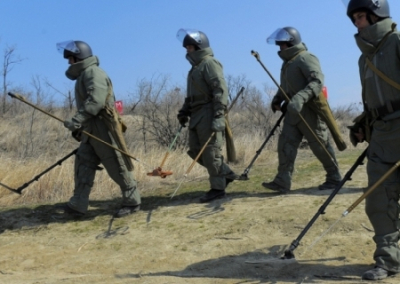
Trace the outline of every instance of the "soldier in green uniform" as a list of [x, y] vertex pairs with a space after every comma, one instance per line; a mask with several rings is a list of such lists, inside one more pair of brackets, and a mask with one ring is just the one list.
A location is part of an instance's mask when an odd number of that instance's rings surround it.
[[[364, 112], [356, 119], [357, 123], [351, 128], [350, 136], [354, 145], [365, 140], [369, 143], [367, 155], [368, 159], [367, 169], [368, 185], [372, 185], [380, 179], [393, 165], [400, 160], [400, 149], [399, 145], [400, 137], [400, 33], [395, 29], [395, 25], [390, 16], [388, 0], [349, 0], [347, 7], [347, 15], [358, 30], [355, 36], [356, 43], [362, 53], [359, 59], [359, 70], [362, 86], [362, 99], [364, 106]], [[362, 275], [363, 279], [372, 280], [379, 280], [400, 272], [399, 219], [400, 171], [398, 170], [393, 173], [377, 188], [366, 198], [365, 211], [374, 229], [375, 234], [373, 238], [376, 248], [373, 257], [376, 265]]]
[[215, 59], [207, 37], [203, 32], [195, 30], [190, 30], [180, 29], [177, 34], [177, 38], [182, 42], [183, 46], [187, 50], [186, 58], [192, 66], [187, 77], [187, 96], [184, 103], [177, 116], [180, 123], [184, 128], [189, 121], [189, 148], [188, 155], [194, 160], [203, 146], [213, 133], [215, 133], [199, 159], [198, 163], [207, 169], [211, 188], [205, 195], [200, 198], [200, 202], [207, 202], [225, 196], [225, 188], [236, 176], [225, 162], [221, 152], [225, 127], [225, 116], [228, 100], [228, 92], [221, 63]]
[[[319, 189], [334, 189], [341, 179], [336, 160], [334, 151], [329, 141], [327, 126], [320, 116], [309, 107], [308, 102], [318, 97], [322, 90], [323, 86], [324, 77], [320, 67], [319, 61], [316, 56], [308, 52], [306, 45], [302, 41], [299, 33], [294, 27], [286, 27], [278, 29], [266, 39], [269, 44], [277, 44], [280, 48], [278, 55], [283, 59], [283, 64], [281, 70], [280, 83], [283, 90], [290, 99], [289, 103], [283, 92], [279, 89], [277, 93], [272, 100], [271, 107], [273, 111], [280, 110], [283, 106], [286, 111], [283, 128], [278, 140], [278, 157], [279, 161], [278, 172], [273, 181], [269, 182], [263, 182], [262, 185], [267, 188], [282, 193], [287, 193], [290, 189], [295, 160], [297, 155], [297, 150], [303, 138], [307, 139], [309, 146], [314, 154], [322, 164], [326, 172], [326, 178], [324, 183], [319, 185]], [[301, 115], [319, 139], [319, 143], [315, 137], [299, 115]], [[321, 143], [325, 146], [326, 150], [322, 147]]]
[[81, 216], [87, 212], [89, 197], [93, 184], [96, 170], [101, 169], [97, 166], [101, 163], [105, 168], [112, 179], [120, 186], [122, 193], [122, 204], [115, 214], [115, 217], [121, 217], [139, 211], [141, 200], [136, 181], [132, 175], [133, 165], [129, 157], [94, 139], [84, 134], [79, 135], [79, 131], [83, 130], [116, 147], [125, 143], [118, 127], [111, 129], [106, 122], [109, 117], [118, 116], [114, 104], [115, 99], [110, 78], [99, 66], [99, 59], [93, 55], [90, 46], [82, 41], [67, 41], [57, 44], [58, 49], [70, 65], [66, 72], [68, 78], [75, 81], [75, 96], [77, 111], [73, 117], [64, 121], [64, 126], [80, 137], [81, 142], [76, 155], [74, 170], [75, 187], [73, 195], [63, 209], [66, 214]]

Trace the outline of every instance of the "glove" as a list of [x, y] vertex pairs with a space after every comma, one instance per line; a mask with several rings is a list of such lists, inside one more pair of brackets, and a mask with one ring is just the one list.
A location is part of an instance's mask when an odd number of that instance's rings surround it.
[[286, 113], [288, 104], [286, 101], [281, 105], [281, 111], [282, 113]]
[[301, 111], [305, 102], [306, 102], [304, 98], [299, 94], [297, 94], [293, 96], [287, 106], [287, 110], [291, 113], [295, 114], [299, 114]]
[[222, 109], [220, 109], [215, 111], [214, 117], [211, 124], [211, 130], [215, 132], [220, 132], [225, 130], [225, 123], [224, 110]]
[[69, 130], [73, 132], [77, 130], [81, 129], [81, 124], [72, 118], [70, 119], [68, 119], [64, 121], [64, 126], [69, 129]]
[[275, 96], [272, 100], [271, 103], [271, 108], [273, 112], [274, 113], [275, 113], [277, 109], [276, 108], [276, 107], [280, 107], [281, 102], [282, 102], [279, 98]]
[[220, 132], [225, 130], [225, 117], [223, 116], [219, 117], [214, 117], [212, 121], [211, 128], [212, 131], [216, 132]]
[[82, 132], [79, 130], [74, 130], [76, 131], [72, 131], [71, 134], [74, 139], [79, 142], [81, 142], [81, 140]]
[[365, 134], [364, 136], [363, 126], [358, 122], [355, 123], [355, 124], [351, 126], [347, 126], [347, 127], [349, 130], [349, 137], [351, 142], [354, 147], [356, 147], [357, 144], [366, 141]]
[[370, 118], [367, 112], [363, 112], [353, 120], [354, 124], [355, 125], [349, 126], [348, 125], [348, 129], [350, 129], [350, 140], [353, 145], [354, 146], [358, 145], [357, 144], [365, 141], [369, 143], [370, 142], [372, 129], [370, 125]]
[[351, 142], [354, 147], [356, 147], [356, 146], [359, 142], [357, 137], [356, 137], [354, 132], [349, 125], [348, 127], [350, 131], [349, 132], [349, 137]]
[[189, 119], [188, 115], [183, 111], [179, 111], [178, 116], [177, 114], [177, 118], [179, 122], [182, 127], [186, 127], [186, 123], [188, 123]]

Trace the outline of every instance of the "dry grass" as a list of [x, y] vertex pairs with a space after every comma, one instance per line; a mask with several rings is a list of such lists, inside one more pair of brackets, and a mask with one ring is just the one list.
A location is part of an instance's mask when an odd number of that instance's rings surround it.
[[[104, 171], [97, 174], [88, 212], [82, 219], [72, 219], [59, 214], [54, 208], [55, 203], [67, 201], [73, 189], [73, 158], [68, 159], [25, 189], [21, 196], [0, 187], [0, 232], [2, 239], [0, 243], [0, 282], [13, 283], [202, 283], [232, 284], [239, 283], [360, 283], [360, 275], [372, 266], [374, 245], [368, 220], [361, 205], [322, 237], [323, 233], [338, 220], [345, 209], [360, 196], [366, 184], [365, 165], [359, 168], [304, 237], [295, 253], [297, 261], [279, 262], [279, 258], [318, 210], [329, 194], [315, 188], [325, 179], [325, 172], [309, 149], [300, 149], [293, 177], [293, 189], [288, 195], [278, 195], [262, 187], [261, 182], [275, 176], [277, 164], [276, 143], [279, 131], [271, 139], [254, 165], [246, 182], [236, 181], [228, 187], [227, 197], [207, 204], [198, 204], [198, 198], [208, 187], [207, 174], [203, 168], [196, 164], [172, 201], [169, 196], [176, 188], [192, 161], [180, 147], [171, 153], [163, 169], [174, 171], [173, 175], [166, 178], [149, 177], [145, 174], [158, 166], [168, 149], [149, 143], [145, 151], [141, 137], [132, 126], [126, 135], [131, 154], [143, 162], [135, 164], [134, 174], [139, 183], [139, 188], [143, 197], [141, 212], [116, 220], [112, 216], [118, 204], [119, 190]], [[21, 186], [70, 152], [78, 146], [59, 122], [37, 115], [34, 124], [29, 123], [31, 115], [27, 113], [20, 116], [0, 120], [0, 182], [14, 188]], [[246, 168], [265, 139], [265, 134], [249, 133], [234, 133], [239, 163], [231, 166], [239, 174]], [[349, 150], [337, 154], [339, 165], [343, 176], [362, 152], [361, 147], [354, 149], [348, 142]], [[387, 279], [384, 283], [399, 283], [399, 276]], [[274, 114], [272, 123], [279, 117]]]
[[[64, 157], [79, 145], [70, 135], [70, 132], [64, 128], [60, 122], [32, 109], [15, 116], [3, 118], [0, 123], [0, 158], [2, 162], [0, 166], [0, 182], [12, 188], [18, 188]], [[145, 195], [159, 189], [163, 189], [172, 192], [176, 186], [183, 178], [192, 161], [186, 154], [186, 149], [179, 148], [171, 152], [163, 169], [173, 171], [173, 175], [163, 179], [147, 176], [147, 173], [158, 167], [169, 148], [159, 146], [150, 140], [144, 141], [142, 135], [135, 129], [142, 120], [137, 116], [128, 115], [124, 117], [129, 128], [126, 134], [126, 139], [131, 154], [140, 161], [135, 163], [134, 175], [138, 182], [140, 191]], [[0, 186], [0, 204], [4, 205], [15, 204], [32, 204], [42, 202], [59, 202], [67, 200], [70, 196], [74, 187], [73, 174], [73, 165], [74, 157], [71, 157], [23, 190], [23, 194], [19, 196]], [[242, 132], [234, 134], [238, 162], [232, 166], [237, 173], [241, 173], [243, 169], [247, 167], [264, 141], [265, 137], [265, 129], [261, 131], [249, 129], [247, 133]], [[91, 196], [93, 200], [114, 198], [120, 196], [119, 188], [108, 176], [105, 171], [99, 171], [96, 176], [95, 183]], [[268, 161], [276, 165], [277, 158], [275, 152], [280, 129], [278, 128], [259, 156], [256, 162], [262, 164]], [[196, 164], [184, 181], [197, 180], [207, 180], [207, 170]], [[71, 114], [62, 110], [54, 111], [54, 115], [63, 119]], [[276, 113], [269, 122], [270, 126], [266, 125], [266, 129], [270, 129], [279, 117]], [[338, 122], [343, 130], [346, 123]], [[236, 122], [233, 115], [231, 119], [233, 126]], [[180, 135], [187, 135], [186, 130]], [[342, 136], [347, 140], [347, 133]], [[348, 147], [352, 147], [348, 141]]]
[[[6, 189], [0, 187], [0, 204], [4, 205], [15, 204], [31, 204], [41, 202], [58, 202], [67, 200], [70, 196], [74, 187], [73, 172], [74, 155], [60, 165], [56, 167], [26, 188], [21, 196], [12, 193]], [[130, 147], [130, 153], [141, 162], [134, 162], [135, 167], [134, 175], [138, 182], [140, 191], [145, 194], [159, 188], [166, 187], [173, 191], [175, 183], [180, 182], [192, 162], [185, 150], [172, 151], [169, 155], [163, 169], [173, 171], [173, 175], [163, 179], [146, 175], [158, 166], [169, 149], [155, 147], [146, 153], [138, 147]], [[68, 149], [60, 149], [57, 155], [44, 154], [34, 158], [7, 157], [5, 153], [1, 156], [0, 173], [0, 182], [12, 188], [16, 188], [31, 180], [53, 164], [74, 150], [72, 146], [78, 147], [77, 143], [67, 143]], [[263, 142], [259, 136], [236, 138], [236, 149], [239, 162], [231, 167], [238, 169], [245, 168], [254, 156], [256, 151]], [[105, 171], [97, 171], [95, 183], [90, 199], [106, 199], [118, 197], [120, 194], [118, 186], [110, 179]], [[196, 164], [184, 180], [207, 180], [207, 173], [204, 168]], [[272, 151], [267, 146], [256, 161], [261, 163], [270, 158]]]

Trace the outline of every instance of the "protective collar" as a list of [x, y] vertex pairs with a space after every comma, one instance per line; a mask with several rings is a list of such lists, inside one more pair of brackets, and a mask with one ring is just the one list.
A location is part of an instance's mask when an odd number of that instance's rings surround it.
[[294, 57], [300, 52], [307, 50], [307, 49], [306, 45], [302, 42], [298, 44], [281, 51], [278, 51], [278, 55], [285, 61], [289, 61], [290, 60]]
[[65, 74], [67, 75], [65, 76], [71, 80], [75, 80], [80, 76], [81, 72], [87, 68], [88, 67], [95, 64], [98, 66], [99, 66], [99, 60], [97, 56], [92, 56], [83, 60], [70, 65]]
[[214, 56], [213, 53], [212, 49], [209, 47], [195, 51], [186, 54], [186, 58], [190, 63], [192, 66], [196, 66], [197, 65], [207, 56]]
[[371, 54], [375, 52], [377, 46], [382, 39], [388, 32], [392, 30], [392, 24], [394, 23], [391, 18], [386, 18], [374, 24], [363, 29], [358, 33], [354, 35], [357, 44], [363, 54]]

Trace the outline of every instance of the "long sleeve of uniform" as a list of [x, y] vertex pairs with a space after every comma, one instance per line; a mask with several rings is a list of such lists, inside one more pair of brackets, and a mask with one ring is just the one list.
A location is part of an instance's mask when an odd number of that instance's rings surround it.
[[101, 69], [95, 68], [87, 68], [83, 73], [80, 80], [79, 85], [83, 90], [86, 95], [85, 98], [80, 106], [78, 106], [78, 112], [74, 115], [73, 119], [83, 124], [89, 119], [98, 114], [105, 106], [108, 93], [109, 89], [108, 83], [108, 79], [105, 73]]
[[320, 67], [319, 60], [313, 54], [308, 54], [308, 57], [301, 58], [302, 64], [300, 64], [301, 74], [307, 79], [308, 83], [302, 90], [299, 91], [294, 95], [302, 97], [305, 103], [314, 98], [318, 96], [322, 90], [323, 86], [324, 76], [322, 72]]
[[204, 67], [204, 79], [206, 82], [210, 92], [212, 94], [213, 100], [214, 113], [225, 110], [228, 103], [228, 94], [227, 87], [223, 72], [222, 65], [218, 61], [211, 57], [206, 63]]

